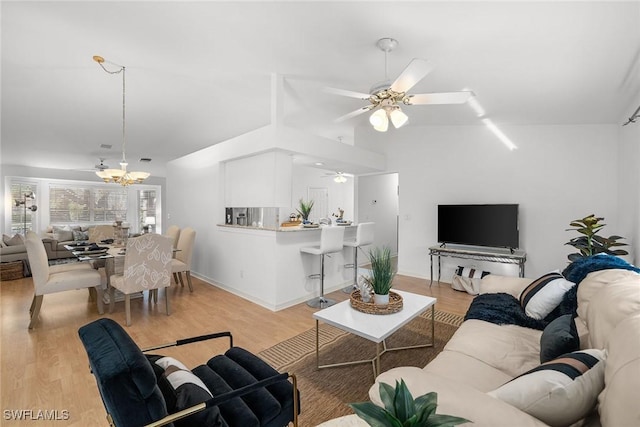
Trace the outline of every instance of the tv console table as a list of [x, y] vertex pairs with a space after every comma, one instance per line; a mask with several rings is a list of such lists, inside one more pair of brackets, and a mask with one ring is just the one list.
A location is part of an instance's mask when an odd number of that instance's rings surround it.
[[430, 288], [433, 283], [433, 260], [434, 254], [438, 258], [437, 262], [438, 268], [438, 282], [440, 282], [441, 274], [441, 257], [448, 257], [464, 259], [469, 259], [507, 264], [517, 264], [519, 267], [519, 277], [524, 277], [524, 268], [526, 260], [526, 253], [522, 250], [510, 250], [483, 248], [474, 249], [462, 247], [433, 246], [429, 248], [430, 264]]

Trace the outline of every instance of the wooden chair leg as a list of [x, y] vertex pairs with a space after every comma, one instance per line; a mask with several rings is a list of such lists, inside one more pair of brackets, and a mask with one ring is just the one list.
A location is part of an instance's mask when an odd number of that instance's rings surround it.
[[[168, 317], [170, 314], [170, 305], [168, 288], [164, 288], [165, 290], [166, 312]], [[158, 291], [156, 288], [156, 292]]]
[[131, 324], [131, 318], [130, 299], [130, 294], [125, 294], [125, 310], [126, 322], [126, 326], [130, 326]]
[[193, 292], [193, 288], [192, 284], [190, 271], [186, 271], [185, 273], [186, 275], [189, 288], [190, 292]]
[[158, 289], [154, 289], [150, 290], [150, 300], [151, 300], [156, 304], [157, 304], [158, 298]]
[[103, 290], [101, 285], [99, 285], [94, 288], [95, 296], [97, 303], [97, 307], [99, 315], [100, 314], [104, 314], [104, 313]]
[[32, 302], [30, 306], [29, 310], [30, 316], [33, 312], [33, 311], [36, 301], [36, 296], [34, 293], [34, 296], [32, 300]]
[[184, 287], [184, 284], [183, 279], [182, 272], [178, 272], [178, 275], [181, 287]]
[[34, 299], [32, 305], [33, 307], [31, 315], [31, 319], [28, 328], [32, 330], [34, 326], [37, 321], [39, 313], [42, 303], [43, 299], [43, 295], [36, 295], [38, 296], [34, 296]]
[[112, 313], [114, 309], [115, 303], [115, 289], [114, 287], [110, 287], [109, 289], [110, 301], [109, 313]]
[[177, 284], [179, 283], [178, 277], [177, 273], [173, 273], [174, 282]]

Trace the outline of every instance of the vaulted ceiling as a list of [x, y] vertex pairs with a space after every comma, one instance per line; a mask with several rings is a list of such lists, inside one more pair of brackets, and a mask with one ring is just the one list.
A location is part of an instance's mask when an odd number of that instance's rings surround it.
[[[121, 146], [121, 77], [106, 74], [91, 58], [95, 54], [127, 67], [127, 158], [132, 165], [142, 156], [154, 159], [146, 169], [162, 177], [165, 162], [271, 123], [271, 75], [284, 75], [284, 124], [350, 143], [354, 128], [368, 125], [367, 114], [338, 124], [332, 120], [364, 105], [362, 101], [324, 93], [325, 86], [364, 92], [385, 77], [384, 54], [374, 46], [380, 37], [394, 37], [400, 44], [388, 57], [389, 78], [397, 76], [414, 56], [431, 60], [436, 68], [411, 91], [416, 93], [473, 90], [489, 116], [498, 124], [543, 124], [622, 123], [624, 111], [640, 89], [640, 2], [399, 2], [356, 1], [334, 2], [235, 2], [213, 1], [177, 2], [153, 1], [130, 2], [22, 2], [2, 1], [2, 61], [2, 164], [69, 169], [91, 169], [101, 156], [117, 168]], [[473, 125], [479, 120], [466, 105], [406, 106], [411, 125]], [[110, 151], [99, 147], [111, 143]]]

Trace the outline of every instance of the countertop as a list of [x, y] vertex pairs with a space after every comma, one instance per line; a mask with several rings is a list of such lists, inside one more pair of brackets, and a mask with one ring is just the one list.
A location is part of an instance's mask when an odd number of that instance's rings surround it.
[[[279, 227], [267, 227], [247, 226], [243, 226], [232, 224], [217, 224], [217, 226], [221, 227], [238, 229], [253, 230], [260, 230], [282, 232], [302, 232], [318, 230], [325, 226], [313, 228], [309, 228], [301, 226]], [[357, 225], [353, 223], [349, 225], [341, 226], [347, 228], [354, 227]]]

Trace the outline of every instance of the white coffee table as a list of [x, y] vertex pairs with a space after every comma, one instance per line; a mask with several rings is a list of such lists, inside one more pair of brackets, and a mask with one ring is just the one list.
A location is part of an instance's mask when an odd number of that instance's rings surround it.
[[[347, 300], [314, 313], [313, 317], [316, 321], [316, 362], [318, 369], [366, 363], [373, 363], [374, 377], [380, 375], [380, 356], [386, 352], [414, 348], [432, 347], [434, 343], [435, 332], [434, 325], [434, 317], [436, 298], [425, 296], [403, 291], [393, 290], [403, 298], [403, 308], [398, 312], [391, 314], [368, 314], [352, 308], [351, 303]], [[319, 351], [319, 325], [320, 321], [374, 342], [376, 346], [376, 357], [371, 359], [352, 361], [321, 365]], [[391, 348], [387, 348], [385, 340], [392, 334], [428, 309], [431, 306], [431, 342], [420, 345]]]

